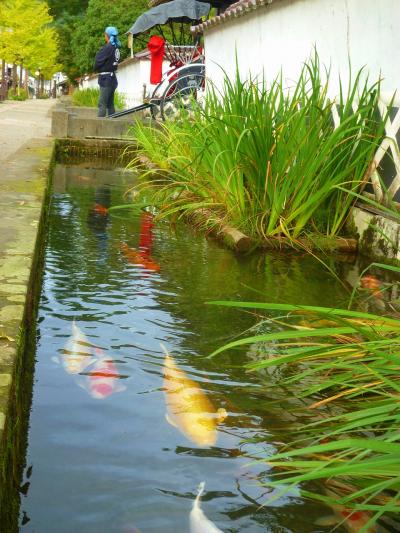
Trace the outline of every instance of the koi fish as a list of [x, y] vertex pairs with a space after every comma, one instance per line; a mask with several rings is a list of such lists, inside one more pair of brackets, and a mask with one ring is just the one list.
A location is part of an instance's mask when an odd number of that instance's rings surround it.
[[76, 324], [75, 320], [73, 320], [72, 327], [72, 335], [65, 345], [62, 356], [62, 363], [65, 370], [68, 374], [79, 374], [95, 361], [92, 356], [94, 345], [90, 344], [86, 336]]
[[125, 243], [121, 243], [120, 248], [125, 257], [130, 264], [137, 265], [141, 266], [146, 269], [155, 272], [160, 272], [160, 265], [153, 261], [147, 253], [139, 251], [133, 248], [131, 248]]
[[96, 351], [99, 358], [95, 363], [92, 370], [88, 373], [87, 386], [86, 388], [91, 396], [96, 399], [104, 399], [116, 392], [121, 392], [126, 390], [126, 387], [119, 384], [118, 381], [120, 377], [113, 359], [105, 356], [101, 349], [97, 349]]
[[145, 251], [150, 255], [153, 244], [153, 230], [154, 224], [153, 220], [154, 218], [152, 214], [148, 213], [141, 213], [140, 223], [139, 246], [140, 250]]
[[198, 384], [188, 378], [184, 372], [177, 367], [172, 357], [168, 353], [162, 345], [162, 347], [166, 354], [164, 368], [164, 387], [167, 412], [166, 417], [167, 422], [178, 429], [190, 440], [199, 446], [212, 446], [216, 443], [217, 437], [217, 425], [225, 419], [227, 415], [226, 410], [222, 408], [216, 411], [216, 409]]
[[381, 284], [379, 280], [374, 276], [370, 275], [366, 275], [368, 276], [363, 276], [360, 281], [360, 284], [363, 289], [365, 289], [369, 290], [372, 294], [374, 296], [381, 299], [382, 297], [381, 288]]
[[222, 530], [218, 529], [213, 522], [208, 519], [203, 512], [200, 506], [200, 498], [204, 491], [205, 486], [205, 482], [201, 482], [198, 488], [198, 494], [193, 504], [192, 509], [190, 513], [189, 519], [190, 525], [190, 533], [223, 533]]
[[103, 216], [109, 215], [108, 214], [108, 208], [98, 203], [97, 202], [94, 206], [93, 211], [97, 214]]
[[[349, 533], [357, 533], [368, 523], [371, 518], [371, 514], [361, 511], [352, 510], [340, 505], [333, 505], [332, 507], [334, 514], [330, 516], [322, 517], [315, 522], [316, 526], [328, 527], [340, 524]], [[372, 526], [365, 531], [365, 533], [376, 533], [376, 528]]]
[[155, 262], [151, 259], [142, 255], [143, 259], [142, 258], [142, 262], [144, 269], [154, 272], [159, 272], [160, 270], [160, 265]]

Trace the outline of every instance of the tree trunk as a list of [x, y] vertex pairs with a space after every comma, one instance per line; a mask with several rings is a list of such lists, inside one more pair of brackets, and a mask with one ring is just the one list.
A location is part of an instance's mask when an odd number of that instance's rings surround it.
[[5, 79], [6, 69], [6, 65], [5, 60], [2, 60], [1, 76], [1, 80], [4, 81]]
[[29, 90], [29, 86], [28, 88], [29, 80], [29, 73], [27, 69], [25, 69], [24, 86], [24, 88], [27, 92], [28, 94]]
[[12, 90], [14, 95], [17, 94], [17, 66], [14, 62], [13, 64], [12, 71]]
[[20, 66], [20, 70], [19, 83], [19, 87], [22, 88], [23, 88], [23, 61], [22, 59]]

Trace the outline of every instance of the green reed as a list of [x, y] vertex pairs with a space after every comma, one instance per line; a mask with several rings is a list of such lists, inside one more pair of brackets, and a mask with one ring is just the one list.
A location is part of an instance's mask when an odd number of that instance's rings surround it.
[[[293, 395], [303, 398], [308, 418], [289, 436], [287, 444], [271, 456], [258, 458], [275, 468], [269, 486], [276, 488], [275, 498], [281, 496], [295, 486], [300, 486], [305, 496], [348, 509], [369, 513], [369, 518], [361, 531], [365, 531], [380, 519], [385, 520], [388, 516], [400, 525], [400, 372], [400, 319], [348, 310], [251, 302], [211, 302], [215, 304], [271, 314], [278, 312], [287, 316], [286, 320], [279, 319], [279, 331], [239, 339], [217, 350], [213, 356], [227, 349], [239, 349], [255, 343], [262, 343], [264, 355], [258, 360], [247, 365], [250, 371], [279, 367], [284, 370], [277, 385], [286, 385], [285, 390], [293, 389]], [[307, 489], [307, 482], [324, 481], [326, 491], [313, 492]], [[274, 356], [268, 356], [269, 346], [273, 347]], [[400, 268], [388, 267], [400, 273]]]
[[[97, 107], [100, 93], [99, 88], [86, 88], [88, 89], [75, 90], [72, 96], [72, 102], [74, 106], [91, 107]], [[124, 96], [117, 92], [116, 92], [114, 97], [115, 107], [118, 109], [125, 109], [126, 105]]]
[[[361, 70], [345, 90], [340, 83], [340, 94], [335, 102], [328, 98], [329, 72], [322, 73], [317, 54], [304, 65], [294, 86], [286, 91], [283, 76], [278, 76], [269, 86], [264, 82], [242, 81], [238, 73], [232, 81], [226, 76], [221, 93], [210, 83], [204, 106], [193, 106], [192, 112], [183, 111], [179, 120], [148, 127], [138, 122], [134, 130], [141, 152], [163, 171], [163, 179], [151, 182], [156, 189], [154, 202], [158, 204], [164, 215], [186, 212], [204, 206], [257, 239], [284, 235], [294, 240], [310, 232], [334, 236], [343, 230], [351, 206], [354, 202], [354, 193], [361, 190], [370, 175], [370, 166], [375, 151], [382, 138], [385, 119], [379, 120], [376, 113], [380, 87], [378, 82], [369, 85]], [[337, 117], [336, 125], [332, 117], [333, 111]]]

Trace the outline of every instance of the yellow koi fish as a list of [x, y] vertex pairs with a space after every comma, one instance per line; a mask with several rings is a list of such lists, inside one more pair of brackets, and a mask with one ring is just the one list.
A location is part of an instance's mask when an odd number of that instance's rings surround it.
[[71, 375], [80, 373], [96, 360], [92, 356], [94, 346], [90, 344], [86, 336], [76, 324], [74, 319], [72, 326], [72, 334], [65, 347], [62, 354], [62, 363], [66, 372]]
[[200, 506], [200, 499], [203, 492], [204, 492], [205, 482], [199, 484], [198, 495], [194, 501], [191, 512], [189, 517], [190, 527], [190, 533], [223, 533], [222, 530], [218, 529], [213, 522], [208, 519], [203, 512]]
[[227, 414], [225, 409], [216, 409], [198, 384], [188, 378], [186, 374], [177, 367], [172, 357], [168, 353], [162, 345], [162, 347], [166, 354], [164, 368], [164, 388], [167, 412], [166, 418], [169, 423], [178, 429], [190, 440], [199, 446], [212, 446], [216, 443], [217, 437], [217, 425], [226, 418]]

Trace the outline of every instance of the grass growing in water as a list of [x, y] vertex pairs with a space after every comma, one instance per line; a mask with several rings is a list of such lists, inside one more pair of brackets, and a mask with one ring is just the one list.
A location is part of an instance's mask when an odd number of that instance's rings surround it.
[[[296, 319], [294, 323], [288, 319], [283, 331], [239, 339], [216, 351], [213, 356], [227, 349], [262, 342], [266, 348], [264, 357], [248, 366], [253, 371], [275, 367], [286, 368], [279, 385], [284, 384], [307, 403], [307, 411], [315, 414], [306, 424], [302, 423], [281, 452], [259, 460], [266, 461], [276, 469], [269, 486], [276, 488], [276, 498], [293, 488], [306, 482], [325, 481], [326, 494], [303, 490], [303, 495], [346, 510], [351, 521], [351, 513], [366, 513], [360, 532], [367, 531], [380, 519], [392, 518], [398, 527], [400, 523], [400, 399], [400, 322], [398, 318], [378, 316], [370, 313], [315, 307], [248, 302], [212, 302], [215, 304], [264, 312], [284, 312]], [[275, 355], [268, 358], [268, 343], [273, 346]], [[334, 407], [335, 414], [324, 411], [327, 405]], [[275, 349], [278, 341], [280, 350]]]
[[[91, 107], [97, 107], [100, 93], [99, 88], [86, 88], [88, 89], [75, 90], [72, 96], [72, 102], [74, 106]], [[118, 109], [125, 109], [125, 98], [120, 93], [116, 92], [114, 99], [115, 107]]]
[[[133, 131], [139, 144], [141, 155], [145, 155], [155, 166], [163, 171], [162, 179], [151, 181], [156, 190], [153, 200], [161, 209], [161, 215], [172, 215], [202, 208], [210, 209], [218, 216], [256, 239], [285, 236], [293, 240], [310, 233], [321, 233], [332, 237], [342, 231], [354, 198], [342, 190], [359, 191], [368, 179], [374, 152], [382, 138], [384, 121], [377, 119], [376, 111], [379, 94], [379, 83], [363, 82], [361, 70], [345, 91], [342, 85], [337, 102], [331, 101], [327, 95], [329, 80], [322, 82], [318, 58], [316, 54], [303, 68], [297, 82], [291, 90], [285, 90], [282, 76], [277, 77], [268, 88], [265, 83], [241, 80], [238, 73], [233, 81], [226, 77], [221, 94], [210, 85], [203, 110], [196, 106], [191, 114], [183, 112], [178, 122], [169, 121], [156, 127], [148, 127], [138, 122]], [[333, 122], [332, 114], [337, 115], [337, 125]]]

